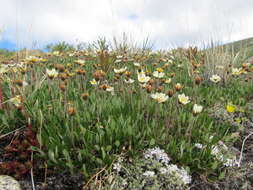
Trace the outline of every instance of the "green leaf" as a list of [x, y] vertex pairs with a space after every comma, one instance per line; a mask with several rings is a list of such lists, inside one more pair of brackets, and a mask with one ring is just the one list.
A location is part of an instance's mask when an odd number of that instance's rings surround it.
[[44, 152], [40, 149], [36, 147], [32, 146], [31, 145], [31, 150], [35, 152], [38, 152], [42, 155], [40, 156], [44, 156], [42, 157], [46, 156], [45, 152]]
[[120, 141], [116, 140], [115, 144], [117, 148], [118, 147], [120, 146]]
[[102, 157], [102, 159], [105, 159], [106, 155], [105, 151], [103, 147], [101, 147]]
[[57, 163], [56, 159], [55, 158], [54, 152], [51, 150], [49, 150], [48, 153], [49, 159], [55, 163]]
[[112, 150], [112, 147], [113, 146], [109, 145], [106, 147], [106, 151], [109, 152]]
[[156, 142], [154, 138], [153, 137], [150, 141], [150, 146], [154, 146]]
[[226, 171], [222, 171], [224, 172], [221, 172], [218, 178], [220, 179], [218, 180], [221, 180], [225, 178]]
[[36, 136], [38, 141], [41, 146], [43, 146], [42, 139], [42, 135], [38, 133]]
[[217, 169], [218, 165], [218, 162], [216, 161], [214, 161], [212, 165], [212, 169], [214, 170]]
[[63, 153], [64, 157], [68, 160], [72, 160], [70, 158], [70, 156], [67, 150], [65, 149], [64, 148]]
[[95, 150], [98, 151], [100, 150], [100, 146], [98, 145], [94, 145]]
[[103, 165], [103, 161], [99, 158], [96, 158], [96, 162], [101, 165]]

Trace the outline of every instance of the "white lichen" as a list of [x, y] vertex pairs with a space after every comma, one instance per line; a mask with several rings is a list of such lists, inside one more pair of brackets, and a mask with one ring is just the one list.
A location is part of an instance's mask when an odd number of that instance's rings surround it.
[[147, 171], [143, 173], [144, 176], [149, 177], [153, 177], [155, 174], [155, 172], [153, 171]]
[[165, 150], [163, 150], [158, 147], [154, 147], [156, 148], [146, 150], [144, 154], [145, 159], [152, 159], [164, 164], [168, 164], [169, 163], [171, 159], [168, 156], [164, 151]]
[[228, 147], [221, 141], [219, 141], [217, 145], [213, 146], [212, 149], [211, 154], [218, 160], [224, 163], [222, 164], [227, 167], [239, 166], [239, 162], [236, 157], [236, 156], [232, 154]]

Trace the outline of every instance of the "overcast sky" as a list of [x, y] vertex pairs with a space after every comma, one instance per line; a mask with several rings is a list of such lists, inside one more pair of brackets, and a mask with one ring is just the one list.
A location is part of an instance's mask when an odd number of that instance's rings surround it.
[[2, 32], [0, 39], [0, 44], [15, 44], [16, 47], [42, 47], [51, 42], [64, 41], [74, 43], [83, 41], [88, 42], [92, 42], [99, 36], [105, 36], [110, 39], [114, 36], [118, 36], [125, 32], [136, 41], [140, 41], [148, 36], [155, 45], [156, 48], [165, 48], [179, 46], [186, 46], [189, 44], [197, 44], [206, 43], [211, 39], [222, 42], [237, 40], [249, 37], [253, 37], [253, 0], [0, 0], [0, 28]]

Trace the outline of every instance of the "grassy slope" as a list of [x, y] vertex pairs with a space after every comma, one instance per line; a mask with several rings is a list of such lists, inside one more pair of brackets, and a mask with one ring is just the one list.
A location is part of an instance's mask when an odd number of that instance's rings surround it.
[[246, 59], [252, 57], [253, 57], [253, 37], [251, 38], [249, 38], [233, 42], [223, 45], [223, 47], [228, 48], [228, 50], [234, 52], [235, 54], [239, 52], [243, 53]]

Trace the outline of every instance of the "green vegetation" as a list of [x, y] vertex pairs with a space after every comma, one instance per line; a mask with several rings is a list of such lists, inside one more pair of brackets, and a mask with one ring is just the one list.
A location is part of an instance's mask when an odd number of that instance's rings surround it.
[[77, 51], [70, 45], [64, 42], [50, 47], [53, 51], [40, 57], [26, 57], [21, 63], [13, 65], [1, 64], [0, 71], [1, 82], [0, 91], [0, 132], [4, 134], [28, 124], [36, 135], [38, 143], [33, 139], [33, 143], [28, 140], [34, 152], [34, 158], [42, 161], [47, 168], [74, 173], [82, 173], [87, 181], [94, 174], [98, 172], [101, 168], [110, 171], [117, 157], [123, 154], [125, 158], [134, 159], [140, 156], [143, 151], [149, 148], [160, 147], [169, 155], [172, 163], [186, 168], [190, 174], [198, 174], [214, 180], [221, 178], [228, 165], [233, 166], [237, 164], [236, 159], [224, 151], [215, 153], [213, 149], [219, 150], [219, 145], [226, 146], [232, 145], [239, 137], [235, 137], [235, 132], [239, 131], [240, 127], [231, 126], [229, 122], [219, 122], [210, 114], [218, 102], [228, 115], [245, 112], [244, 107], [250, 99], [253, 88], [252, 78], [253, 64], [244, 62], [244, 57], [240, 57], [226, 51], [211, 49], [205, 52], [200, 51], [196, 48], [180, 49], [169, 51], [152, 52], [149, 48], [129, 49], [126, 44], [118, 47], [118, 51], [109, 47], [105, 39], [99, 39], [95, 46], [82, 50]]

